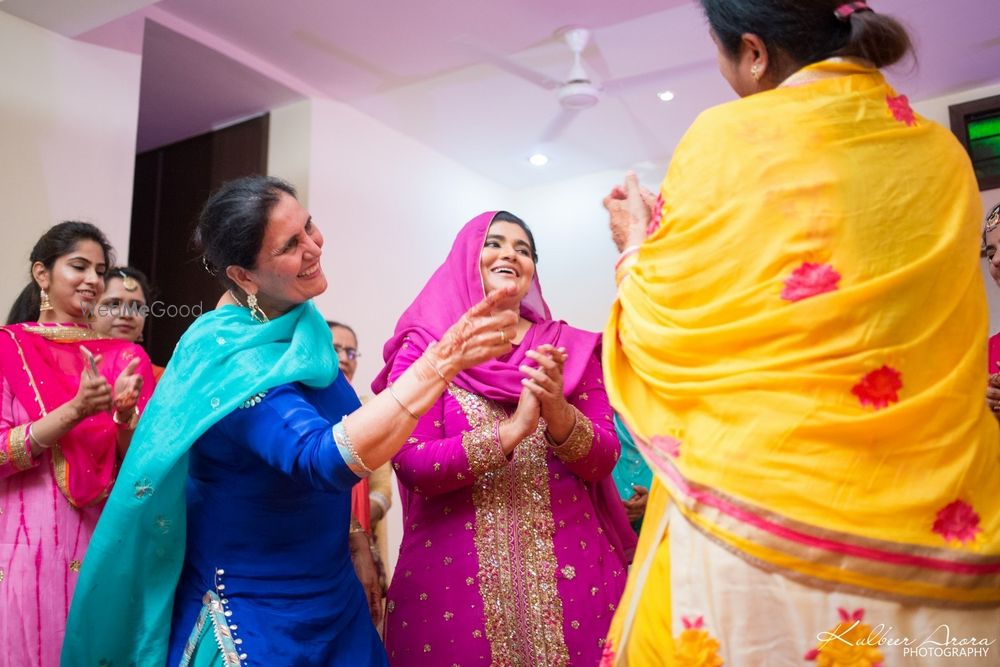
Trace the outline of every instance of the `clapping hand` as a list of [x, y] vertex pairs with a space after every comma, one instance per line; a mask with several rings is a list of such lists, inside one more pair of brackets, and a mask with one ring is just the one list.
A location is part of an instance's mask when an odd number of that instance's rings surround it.
[[482, 301], [472, 307], [453, 325], [449, 328], [430, 352], [435, 359], [435, 367], [446, 366], [455, 373], [462, 371], [511, 351], [518, 321], [518, 314], [509, 310], [494, 311], [499, 302], [510, 298], [517, 291], [512, 285], [489, 293]]
[[103, 358], [101, 354], [95, 357], [86, 347], [81, 346], [81, 353], [86, 362], [80, 381], [77, 393], [73, 400], [79, 418], [85, 418], [97, 413], [110, 410], [112, 406], [112, 393], [110, 385], [97, 369]]
[[535, 368], [523, 363], [519, 370], [526, 376], [522, 380], [523, 385], [538, 399], [542, 418], [546, 420], [548, 436], [556, 443], [563, 443], [575, 427], [576, 417], [575, 409], [569, 404], [564, 395], [563, 369], [568, 356], [565, 348], [558, 348], [549, 344], [543, 344], [534, 350], [530, 350], [525, 354], [539, 366]]
[[1000, 373], [993, 373], [989, 375], [986, 393], [987, 404], [995, 417], [1000, 421]]
[[639, 185], [635, 173], [630, 171], [626, 176], [624, 184], [614, 186], [609, 194], [603, 200], [604, 207], [608, 210], [610, 217], [609, 223], [613, 240], [619, 252], [630, 246], [640, 245], [646, 238], [648, 225], [654, 213], [656, 198], [652, 193]]
[[133, 358], [119, 375], [115, 383], [114, 392], [114, 409], [122, 414], [131, 412], [136, 406], [143, 384], [143, 377], [136, 372], [140, 362], [140, 358]]

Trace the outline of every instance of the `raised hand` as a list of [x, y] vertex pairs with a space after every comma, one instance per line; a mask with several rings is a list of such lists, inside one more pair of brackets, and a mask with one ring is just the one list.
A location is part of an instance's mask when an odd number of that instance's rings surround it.
[[133, 358], [116, 379], [114, 390], [114, 409], [120, 413], [127, 413], [132, 411], [136, 406], [143, 384], [143, 377], [136, 371], [140, 363], [140, 358]]
[[576, 412], [564, 397], [563, 369], [567, 356], [565, 348], [558, 348], [545, 343], [534, 350], [526, 352], [527, 356], [539, 365], [536, 369], [524, 363], [519, 370], [526, 376], [521, 380], [526, 389], [532, 392], [539, 401], [541, 416], [545, 419], [549, 436], [557, 443], [562, 443], [570, 434], [576, 422]]
[[522, 390], [515, 412], [507, 419], [501, 422], [499, 429], [499, 434], [502, 448], [505, 454], [509, 456], [520, 442], [530, 435], [537, 429], [541, 411], [541, 405], [533, 392], [526, 387]]
[[102, 360], [102, 355], [95, 356], [86, 348], [81, 345], [81, 353], [86, 361], [85, 367], [81, 375], [80, 382], [76, 396], [72, 400], [76, 412], [80, 419], [88, 417], [99, 412], [107, 411], [112, 408], [112, 392], [110, 384], [97, 370]]
[[641, 244], [646, 238], [648, 224], [653, 215], [653, 209], [656, 199], [653, 194], [639, 185], [635, 173], [630, 171], [626, 176], [624, 184], [620, 186], [616, 185], [603, 200], [604, 207], [608, 210], [610, 218], [609, 223], [613, 240], [619, 252], [630, 246]]
[[437, 344], [425, 353], [430, 355], [436, 368], [452, 377], [461, 371], [502, 355], [510, 351], [512, 347], [511, 342], [516, 333], [517, 313], [509, 310], [495, 311], [497, 303], [513, 296], [515, 288], [512, 286], [490, 292], [483, 300], [471, 308], [453, 325], [448, 329]]
[[989, 375], [986, 393], [987, 404], [995, 417], [1000, 421], [1000, 373], [993, 373]]
[[525, 352], [527, 356], [539, 365], [536, 369], [524, 363], [519, 370], [526, 376], [522, 382], [538, 399], [541, 405], [541, 415], [547, 420], [566, 409], [567, 403], [563, 391], [563, 370], [567, 355], [565, 348], [557, 348], [549, 344], [543, 344], [536, 349]]

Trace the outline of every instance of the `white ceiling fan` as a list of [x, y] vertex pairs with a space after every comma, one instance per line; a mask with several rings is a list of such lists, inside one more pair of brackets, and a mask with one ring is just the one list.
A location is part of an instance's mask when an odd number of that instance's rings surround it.
[[[654, 86], [665, 84], [674, 77], [714, 65], [715, 60], [703, 60], [659, 69], [627, 77], [612, 78], [600, 50], [592, 40], [590, 31], [581, 27], [567, 27], [556, 32], [555, 36], [566, 44], [572, 54], [573, 62], [564, 80], [556, 80], [540, 72], [523, 66], [509, 58], [474, 47], [478, 55], [499, 68], [544, 89], [554, 91], [561, 110], [550, 122], [539, 139], [543, 143], [554, 141], [581, 111], [594, 106], [607, 94], [615, 94], [643, 85], [649, 86], [652, 94], [656, 92]], [[594, 69], [600, 69], [606, 75], [602, 81], [592, 76], [582, 62], [585, 54]], [[639, 121], [630, 108], [619, 98], [634, 121]], [[639, 131], [648, 136], [652, 133], [643, 126]]]

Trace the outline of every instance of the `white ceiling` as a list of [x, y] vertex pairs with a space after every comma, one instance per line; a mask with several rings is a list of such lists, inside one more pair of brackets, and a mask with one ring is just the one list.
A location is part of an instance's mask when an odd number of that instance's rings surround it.
[[[679, 137], [701, 109], [733, 98], [714, 66], [715, 51], [696, 3], [689, 0], [506, 0], [424, 0], [419, 3], [379, 0], [352, 3], [320, 0], [131, 0], [0, 0], [1, 9], [66, 35], [144, 54], [140, 111], [140, 149], [152, 148], [303, 97], [320, 96], [340, 100], [500, 183], [517, 189], [606, 169], [644, 168], [661, 173]], [[894, 14], [909, 26], [918, 44], [918, 65], [889, 73], [897, 87], [916, 101], [1000, 80], [1000, 3], [996, 0], [871, 0], [876, 10]], [[570, 24], [591, 29], [594, 43], [585, 53], [584, 65], [597, 80], [638, 77], [644, 84], [604, 98], [595, 107], [580, 112], [551, 143], [541, 141], [562, 118], [555, 94], [510, 73], [518, 65], [562, 81], [571, 66], [571, 54], [555, 34]], [[531, 167], [525, 159], [538, 149], [552, 157], [545, 168]], [[655, 96], [662, 88], [674, 91], [677, 98], [665, 104]], [[497, 53], [515, 64], [504, 69], [495, 64]]]

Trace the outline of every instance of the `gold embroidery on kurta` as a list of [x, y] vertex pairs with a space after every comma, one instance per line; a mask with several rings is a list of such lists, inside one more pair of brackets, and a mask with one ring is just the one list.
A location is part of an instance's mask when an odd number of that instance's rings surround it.
[[9, 452], [11, 462], [18, 471], [23, 471], [32, 467], [32, 460], [26, 437], [27, 424], [23, 424], [10, 429], [9, 434], [7, 448]]
[[[544, 436], [545, 421], [541, 421], [535, 432], [516, 446], [512, 460], [477, 477], [473, 490], [475, 513], [475, 542], [478, 558], [479, 589], [484, 604], [486, 635], [490, 643], [493, 664], [508, 666], [561, 666], [569, 663], [569, 654], [563, 633], [563, 608], [557, 587], [557, 562], [553, 542], [555, 526], [551, 510], [546, 457], [548, 449]], [[491, 428], [496, 419], [507, 417], [499, 405], [458, 388], [450, 388], [473, 429]]]
[[564, 462], [569, 463], [582, 459], [588, 455], [592, 447], [594, 439], [594, 430], [591, 420], [574, 407], [576, 414], [576, 422], [572, 431], [564, 443], [552, 448], [554, 453]]

